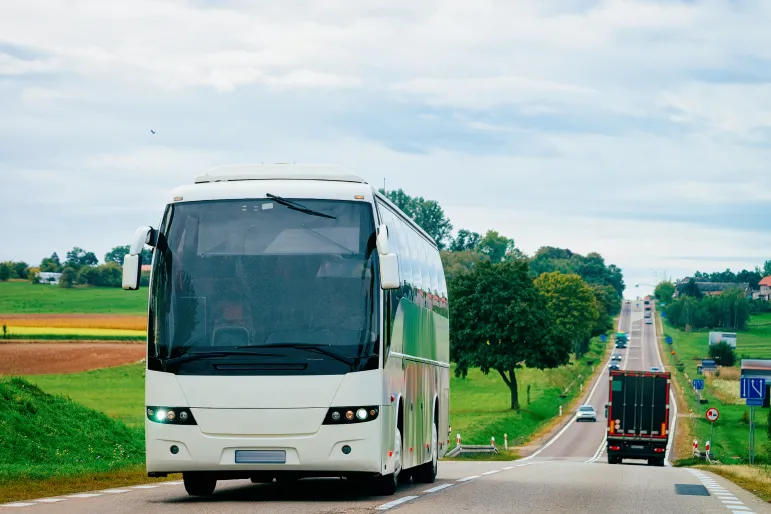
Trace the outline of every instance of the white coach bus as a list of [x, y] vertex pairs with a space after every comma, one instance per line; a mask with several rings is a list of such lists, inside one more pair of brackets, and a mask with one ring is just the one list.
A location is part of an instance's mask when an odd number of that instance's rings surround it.
[[212, 495], [218, 480], [250, 479], [254, 482], [291, 481], [306, 477], [338, 477], [372, 484], [380, 494], [393, 494], [400, 481], [434, 482], [439, 458], [448, 450], [449, 340], [447, 288], [437, 244], [413, 221], [363, 179], [339, 167], [279, 164], [217, 167], [172, 191], [158, 229], [141, 227], [124, 262], [123, 289], [138, 290], [143, 246], [153, 246], [149, 299], [146, 380], [146, 468], [150, 477], [182, 472], [187, 493], [197, 496]]

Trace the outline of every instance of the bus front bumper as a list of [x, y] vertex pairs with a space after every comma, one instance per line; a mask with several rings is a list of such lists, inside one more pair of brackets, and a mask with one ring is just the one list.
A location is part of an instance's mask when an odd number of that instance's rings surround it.
[[[306, 435], [249, 437], [241, 435], [235, 436], [203, 434], [198, 426], [165, 425], [148, 422], [146, 426], [146, 467], [149, 475], [194, 471], [229, 472], [271, 471], [280, 473], [287, 472], [319, 476], [352, 473], [386, 474], [392, 471], [393, 465], [389, 456], [389, 449], [382, 449], [380, 423], [364, 423], [338, 426], [322, 425], [316, 433]], [[274, 462], [284, 459], [283, 463], [254, 462], [266, 457]], [[239, 462], [235, 461], [237, 451], [239, 456]]]

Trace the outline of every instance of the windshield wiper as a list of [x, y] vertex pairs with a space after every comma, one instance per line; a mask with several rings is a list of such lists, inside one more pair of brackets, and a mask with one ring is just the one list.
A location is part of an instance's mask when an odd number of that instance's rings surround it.
[[268, 193], [265, 195], [278, 203], [283, 205], [290, 209], [305, 213], [306, 214], [318, 216], [327, 218], [332, 219], [336, 219], [336, 217], [310, 209], [296, 202]]
[[275, 354], [250, 351], [243, 349], [237, 349], [235, 350], [226, 350], [189, 353], [178, 357], [168, 358], [163, 360], [163, 365], [176, 364], [196, 360], [209, 358], [224, 357], [236, 355], [259, 356], [276, 356]]
[[320, 353], [353, 367], [354, 365], [353, 360], [342, 356], [326, 348], [333, 345], [308, 344], [298, 343], [271, 343], [273, 344], [259, 345], [260, 348], [289, 348], [298, 349]]

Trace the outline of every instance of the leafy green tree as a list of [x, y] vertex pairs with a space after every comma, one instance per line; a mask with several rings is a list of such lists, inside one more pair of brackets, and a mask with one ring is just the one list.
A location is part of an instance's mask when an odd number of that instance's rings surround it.
[[508, 256], [515, 252], [516, 248], [514, 240], [504, 236], [493, 230], [488, 230], [478, 243], [477, 247], [478, 251], [486, 255], [492, 263], [500, 263]]
[[591, 334], [594, 337], [604, 334], [613, 329], [614, 325], [613, 317], [620, 312], [620, 301], [614, 288], [610, 285], [591, 284], [590, 286], [593, 292], [598, 309], [598, 318]]
[[497, 371], [510, 390], [510, 405], [513, 410], [519, 411], [518, 388], [516, 371], [524, 366], [540, 369], [556, 367], [568, 363], [571, 349], [568, 341], [555, 336], [553, 324], [545, 299], [535, 287], [529, 275], [527, 262], [522, 260], [505, 261], [497, 264], [484, 260], [476, 264], [471, 271], [457, 275], [450, 283], [450, 319], [451, 357], [456, 364], [455, 376], [466, 377], [470, 367], [478, 367], [486, 375], [492, 370]]
[[56, 252], [54, 252], [51, 257], [45, 258], [41, 261], [40, 268], [40, 272], [61, 272], [62, 268], [60, 260]]
[[599, 310], [594, 291], [578, 274], [565, 274], [558, 272], [543, 273], [534, 281], [534, 285], [546, 299], [557, 337], [570, 341], [571, 346], [577, 358], [582, 354], [586, 345], [599, 318]]
[[62, 270], [62, 274], [59, 280], [59, 287], [64, 288], [72, 288], [74, 283], [77, 276], [77, 273], [75, 269], [71, 267], [66, 267]]
[[431, 200], [427, 200], [422, 197], [412, 197], [401, 189], [386, 192], [382, 187], [379, 191], [411, 218], [427, 233], [435, 240], [439, 249], [444, 249], [447, 245], [451, 238], [452, 225], [438, 202]]
[[80, 268], [82, 266], [94, 266], [98, 264], [98, 260], [93, 252], [87, 252], [79, 247], [75, 247], [67, 253], [64, 265], [76, 269]]
[[464, 229], [460, 229], [456, 237], [452, 241], [448, 249], [453, 252], [458, 252], [475, 251], [478, 247], [481, 238], [480, 234]]
[[129, 254], [130, 250], [130, 245], [126, 245], [122, 246], [117, 246], [104, 255], [104, 263], [113, 262], [122, 265], [125, 256]]
[[702, 293], [697, 284], [694, 278], [691, 278], [682, 288], [680, 293], [681, 295], [695, 298], [699, 299], [702, 297]]
[[12, 268], [5, 263], [0, 263], [0, 281], [7, 281], [10, 279], [12, 272]]
[[655, 298], [662, 301], [671, 301], [673, 295], [675, 291], [675, 286], [672, 282], [668, 281], [662, 281], [655, 287], [654, 294]]
[[452, 280], [458, 275], [465, 272], [471, 271], [478, 262], [490, 259], [486, 255], [473, 251], [441, 251], [440, 254], [447, 283]]
[[716, 361], [719, 365], [729, 367], [733, 366], [736, 362], [736, 356], [733, 347], [724, 341], [719, 342], [721, 343], [710, 345], [709, 348], [709, 356]]
[[584, 256], [573, 252], [571, 250], [546, 246], [539, 249], [530, 261], [531, 275], [536, 277], [546, 272], [558, 271], [564, 273], [576, 273], [590, 285], [611, 285], [616, 292], [618, 300], [613, 309], [613, 315], [620, 313], [620, 303], [625, 287], [622, 270], [613, 264], [606, 265], [603, 257], [595, 251]]

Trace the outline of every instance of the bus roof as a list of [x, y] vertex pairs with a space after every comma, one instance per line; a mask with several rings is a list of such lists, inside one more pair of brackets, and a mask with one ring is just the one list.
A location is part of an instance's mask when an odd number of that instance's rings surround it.
[[334, 165], [314, 164], [275, 163], [273, 164], [234, 165], [224, 165], [213, 168], [195, 177], [195, 184], [203, 183], [254, 180], [312, 180], [348, 182], [367, 184], [365, 179], [342, 167]]

